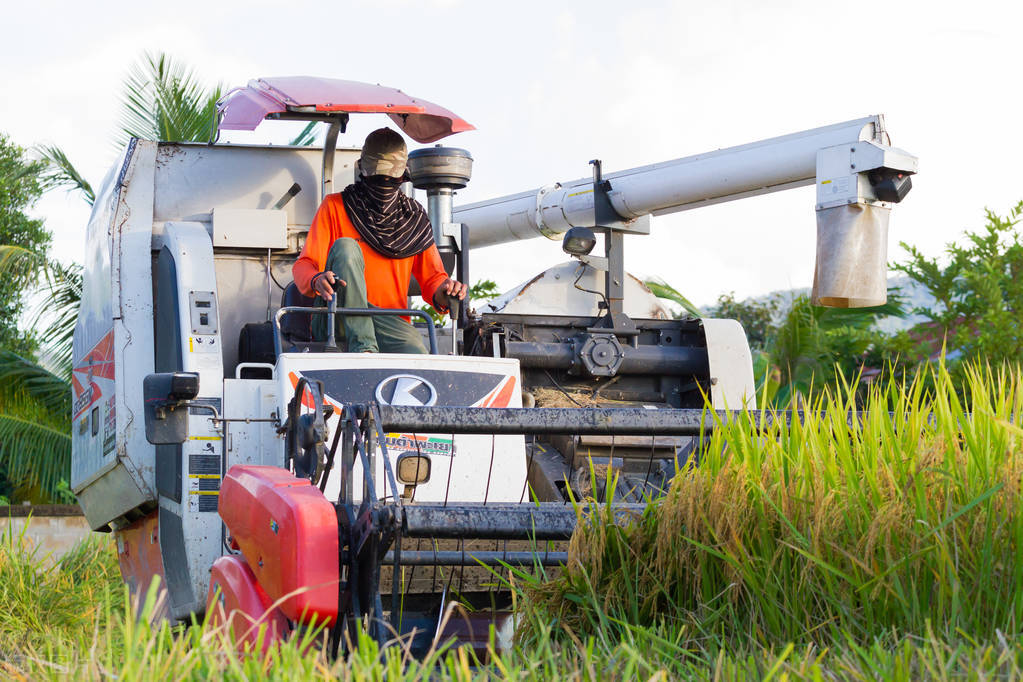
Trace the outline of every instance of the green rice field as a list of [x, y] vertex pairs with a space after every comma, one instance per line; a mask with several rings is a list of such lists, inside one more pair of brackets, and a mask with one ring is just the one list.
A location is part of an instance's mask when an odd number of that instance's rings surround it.
[[367, 638], [359, 638], [347, 660], [330, 661], [315, 644], [316, 633], [262, 655], [236, 653], [225, 631], [203, 624], [174, 628], [135, 618], [120, 580], [111, 543], [103, 537], [83, 544], [52, 567], [14, 535], [0, 543], [0, 677], [19, 680], [403, 679], [612, 679], [1023, 680], [1023, 540], [1023, 431], [1018, 425], [1023, 403], [1023, 372], [972, 369], [958, 391], [942, 367], [924, 381], [871, 387], [858, 403], [852, 386], [842, 395], [825, 395], [786, 424], [780, 419], [758, 434], [743, 414], [715, 427], [696, 464], [680, 469], [668, 494], [630, 522], [619, 526], [597, 515], [584, 518], [571, 542], [569, 566], [548, 581], [517, 571], [503, 574], [515, 592], [518, 623], [515, 648], [478, 660], [468, 651], [441, 643], [424, 659], [414, 660], [399, 640], [382, 649]]

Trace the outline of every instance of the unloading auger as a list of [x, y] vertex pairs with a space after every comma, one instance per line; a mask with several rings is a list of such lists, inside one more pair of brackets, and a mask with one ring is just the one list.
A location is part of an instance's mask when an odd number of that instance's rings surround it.
[[[451, 328], [437, 329], [422, 310], [316, 308], [290, 282], [290, 271], [322, 197], [352, 181], [358, 150], [335, 145], [353, 113], [383, 113], [411, 139], [427, 144], [473, 127], [448, 110], [388, 87], [304, 77], [257, 79], [221, 99], [208, 144], [131, 141], [101, 186], [87, 232], [83, 301], [74, 340], [72, 486], [93, 529], [115, 533], [122, 575], [138, 595], [159, 577], [166, 617], [178, 621], [206, 612], [229, 622], [240, 642], [265, 646], [314, 625], [326, 626], [335, 651], [359, 621], [380, 641], [407, 634], [417, 649], [453, 635], [483, 648], [492, 622], [507, 629], [509, 598], [490, 569], [557, 570], [578, 520], [607, 500], [615, 517], [629, 518], [665, 489], [680, 465], [698, 459], [714, 410], [755, 408], [752, 362], [744, 332], [736, 321], [674, 317], [624, 266], [624, 236], [650, 233], [650, 216], [806, 185], [816, 185], [818, 232], [814, 297], [826, 306], [876, 305], [884, 300], [888, 214], [909, 190], [917, 159], [888, 145], [882, 117], [874, 116], [692, 157], [606, 174], [594, 160], [591, 177], [456, 208], [452, 197], [471, 179], [472, 157], [466, 150], [429, 145], [410, 153], [411, 188], [422, 190], [446, 268], [468, 282], [470, 249], [541, 236], [560, 239], [571, 258], [477, 309], [462, 305]], [[310, 332], [312, 315], [399, 315], [418, 320], [430, 355], [346, 353], [343, 339], [315, 340]], [[253, 129], [264, 119], [318, 121], [328, 126], [324, 148], [218, 144], [220, 129]], [[445, 619], [457, 601], [466, 613]]]

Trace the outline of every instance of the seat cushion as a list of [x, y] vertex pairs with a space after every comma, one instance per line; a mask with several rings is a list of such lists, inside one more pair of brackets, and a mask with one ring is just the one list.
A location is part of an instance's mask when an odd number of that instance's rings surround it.
[[[294, 343], [307, 343], [312, 341], [311, 326], [311, 313], [287, 313], [281, 319], [281, 331], [285, 340]], [[313, 307], [314, 299], [301, 293], [293, 281], [285, 289], [282, 296], [281, 307], [296, 306]]]

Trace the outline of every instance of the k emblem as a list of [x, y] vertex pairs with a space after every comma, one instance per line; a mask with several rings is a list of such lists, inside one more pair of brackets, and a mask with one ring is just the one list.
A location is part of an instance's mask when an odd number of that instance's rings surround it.
[[434, 406], [437, 400], [437, 391], [431, 383], [419, 376], [403, 374], [389, 376], [379, 383], [376, 388], [375, 396], [379, 404], [395, 406]]

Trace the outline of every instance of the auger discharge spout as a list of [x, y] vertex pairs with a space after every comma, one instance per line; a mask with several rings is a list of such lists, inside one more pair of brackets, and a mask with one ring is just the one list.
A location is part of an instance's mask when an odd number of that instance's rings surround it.
[[[605, 174], [607, 196], [615, 212], [626, 223], [648, 215], [659, 216], [709, 205], [813, 184], [817, 186], [818, 229], [815, 298], [824, 305], [854, 307], [883, 304], [888, 216], [892, 204], [902, 200], [911, 187], [910, 176], [916, 172], [917, 158], [885, 144], [889, 141], [882, 116], [876, 115], [739, 146]], [[454, 208], [453, 220], [468, 225], [471, 245], [475, 248], [544, 236], [555, 240], [573, 226], [594, 226], [593, 187], [591, 178], [583, 178]]]

